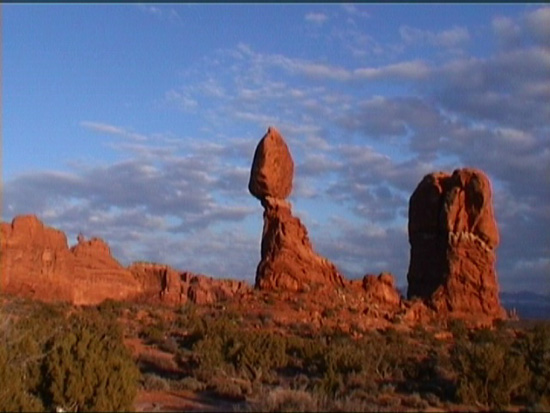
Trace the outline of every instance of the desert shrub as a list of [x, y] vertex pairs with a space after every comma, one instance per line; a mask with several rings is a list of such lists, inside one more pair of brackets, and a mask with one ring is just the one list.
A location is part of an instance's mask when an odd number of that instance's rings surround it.
[[245, 396], [251, 392], [251, 386], [249, 382], [241, 380], [237, 380], [227, 377], [213, 377], [210, 381], [208, 387], [214, 391], [218, 396], [229, 399], [237, 401], [241, 401], [245, 399]]
[[159, 349], [168, 353], [175, 354], [179, 351], [179, 346], [177, 341], [172, 337], [168, 337], [163, 340], [157, 344]]
[[263, 396], [260, 401], [252, 406], [253, 411], [272, 412], [304, 412], [319, 411], [319, 405], [315, 396], [305, 391], [299, 390], [294, 390], [279, 388], [269, 392], [268, 394]]
[[89, 312], [71, 317], [63, 331], [52, 338], [46, 345], [47, 353], [43, 366], [44, 397], [48, 405], [62, 407], [66, 410], [109, 411], [128, 410], [132, 408], [132, 403], [136, 393], [139, 373], [122, 341], [122, 335], [116, 324], [104, 321], [94, 313]]
[[2, 342], [0, 345], [0, 411], [42, 411], [44, 407], [40, 399], [25, 382], [24, 373], [20, 368], [21, 362], [13, 357], [20, 352], [14, 350], [12, 346]]
[[238, 318], [231, 314], [225, 314], [216, 319], [211, 319], [196, 324], [183, 341], [183, 350], [188, 346], [193, 353], [186, 357], [182, 350], [178, 354], [179, 362], [188, 360], [187, 367], [191, 367], [197, 377], [207, 376], [213, 372], [222, 370], [229, 374], [236, 374], [247, 379], [258, 380], [271, 378], [273, 370], [286, 365], [286, 339], [273, 333], [264, 331], [249, 331], [240, 326]]
[[463, 338], [467, 337], [468, 333], [468, 329], [465, 322], [463, 320], [459, 319], [451, 319], [447, 322], [447, 326], [448, 330], [452, 333], [455, 340], [463, 339]]
[[487, 330], [482, 330], [473, 336], [470, 341], [462, 340], [457, 342], [451, 352], [451, 362], [457, 375], [456, 395], [461, 402], [470, 404], [479, 403], [486, 405], [492, 408], [502, 408], [508, 405], [513, 397], [522, 391], [529, 378], [529, 372], [525, 365], [524, 358], [515, 350], [510, 341], [499, 335], [494, 334]]
[[142, 376], [141, 381], [141, 386], [144, 390], [151, 391], [166, 391], [170, 390], [170, 386], [169, 382], [165, 379], [155, 374], [151, 373], [147, 373]]
[[529, 330], [522, 336], [518, 340], [518, 347], [525, 359], [526, 364], [531, 374], [531, 378], [527, 390], [526, 395], [531, 403], [541, 404], [543, 406], [550, 407], [550, 326], [541, 323]]
[[122, 311], [126, 306], [127, 304], [123, 302], [112, 299], [107, 299], [100, 303], [97, 307], [102, 316], [107, 317], [111, 317], [115, 318], [121, 315]]
[[425, 408], [429, 407], [429, 403], [425, 400], [417, 393], [413, 393], [411, 394], [403, 397], [401, 403], [401, 405], [415, 409], [420, 410], [427, 409]]
[[225, 363], [224, 344], [224, 337], [213, 335], [209, 335], [196, 342], [193, 348], [193, 360], [197, 366], [199, 368], [208, 375], [219, 368], [223, 368]]
[[154, 344], [159, 345], [165, 341], [167, 328], [162, 322], [154, 324], [148, 325], [143, 328], [140, 334], [140, 337], [145, 338], [150, 344]]
[[290, 368], [300, 372], [306, 373], [310, 377], [321, 375], [326, 371], [326, 364], [324, 358], [324, 354], [326, 351], [326, 344], [319, 339], [315, 339], [293, 336], [287, 338], [286, 353], [288, 359], [287, 364]]
[[259, 396], [259, 401], [248, 406], [248, 411], [277, 412], [360, 412], [380, 411], [379, 407], [371, 401], [367, 401], [351, 397], [341, 397], [333, 398], [323, 394], [310, 392], [301, 390], [294, 390], [282, 388], [277, 388]]
[[233, 364], [237, 371], [244, 375], [247, 378], [255, 380], [267, 375], [273, 370], [285, 366], [287, 362], [286, 349], [286, 340], [282, 337], [270, 332], [262, 331], [249, 331], [233, 336], [227, 344], [227, 353], [229, 361]]
[[346, 397], [357, 389], [363, 388], [375, 391], [382, 383], [403, 380], [403, 367], [408, 360], [409, 355], [404, 344], [403, 334], [399, 333], [395, 334], [385, 332], [381, 334], [373, 333], [360, 340], [351, 340], [349, 336], [337, 335], [332, 335], [325, 340], [318, 338], [293, 337], [288, 339], [287, 352], [289, 359], [288, 366], [292, 368], [295, 372], [307, 375], [311, 380], [308, 387], [314, 389], [320, 394], [326, 394], [333, 398]]
[[177, 381], [172, 382], [170, 387], [174, 390], [189, 390], [193, 392], [199, 392], [205, 390], [206, 386], [204, 383], [191, 376], [187, 376]]
[[44, 347], [46, 343], [58, 330], [67, 306], [36, 303], [21, 302], [19, 308], [29, 313], [19, 313], [17, 322], [13, 321], [11, 312], [0, 314], [0, 411], [38, 411], [44, 409], [41, 392], [41, 365], [47, 354]]

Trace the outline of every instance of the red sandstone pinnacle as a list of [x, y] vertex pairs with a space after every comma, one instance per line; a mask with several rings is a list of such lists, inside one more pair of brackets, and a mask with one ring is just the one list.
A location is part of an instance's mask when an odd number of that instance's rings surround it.
[[261, 248], [261, 261], [258, 265], [256, 279], [256, 287], [262, 289], [299, 291], [306, 290], [315, 285], [327, 285], [344, 286], [344, 281], [342, 276], [330, 261], [314, 252], [305, 227], [300, 220], [292, 215], [290, 204], [284, 200], [268, 197], [262, 202], [265, 209], [264, 214], [264, 224]]
[[300, 220], [292, 215], [290, 203], [283, 200], [291, 193], [294, 165], [290, 152], [283, 138], [275, 128], [269, 127], [268, 131], [258, 144], [254, 156], [249, 184], [250, 193], [260, 200], [264, 209], [264, 223], [261, 247], [261, 260], [258, 266], [256, 276], [256, 287], [261, 289], [299, 291], [308, 289], [315, 285], [323, 286], [330, 285], [344, 286], [344, 280], [332, 263], [314, 252], [305, 227]]
[[278, 131], [273, 127], [269, 127], [267, 132], [261, 140], [256, 149], [254, 155], [249, 184], [249, 190], [251, 194], [260, 200], [268, 196], [276, 198], [284, 199], [288, 197], [292, 190], [292, 184], [294, 169], [294, 164], [290, 152], [286, 143]]
[[499, 241], [498, 231], [493, 211], [491, 187], [489, 180], [483, 172], [476, 169], [467, 168], [455, 170], [452, 175], [439, 172], [425, 176], [411, 196], [409, 206], [409, 239], [411, 246], [411, 257], [408, 275], [408, 298], [419, 297], [427, 299], [430, 305], [439, 312], [451, 312], [455, 314], [480, 314], [497, 317], [503, 317], [505, 313], [499, 303], [497, 278], [495, 268], [495, 249]]

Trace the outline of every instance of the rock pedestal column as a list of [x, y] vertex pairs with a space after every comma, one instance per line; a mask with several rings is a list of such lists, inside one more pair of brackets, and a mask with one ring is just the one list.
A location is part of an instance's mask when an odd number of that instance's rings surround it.
[[294, 164], [289, 149], [280, 133], [271, 126], [256, 148], [250, 176], [249, 189], [252, 195], [259, 199], [264, 209], [264, 222], [261, 246], [261, 260], [257, 268], [255, 287], [261, 289], [299, 291], [307, 290], [316, 285], [344, 285], [343, 278], [332, 263], [314, 252], [305, 227], [300, 220], [292, 215], [291, 204], [285, 200], [291, 194], [294, 169]]

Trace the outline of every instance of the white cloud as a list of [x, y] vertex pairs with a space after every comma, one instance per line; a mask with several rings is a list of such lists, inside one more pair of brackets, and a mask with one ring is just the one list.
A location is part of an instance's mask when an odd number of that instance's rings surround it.
[[166, 20], [172, 22], [181, 22], [182, 19], [179, 13], [173, 8], [169, 8], [164, 5], [157, 5], [141, 4], [135, 5], [139, 10], [145, 14], [151, 15], [160, 20]]
[[431, 73], [431, 69], [425, 62], [418, 60], [413, 61], [407, 61], [398, 63], [376, 68], [361, 68], [355, 69], [353, 73], [355, 78], [362, 79], [377, 79], [386, 78], [409, 79], [420, 79], [425, 78]]
[[370, 18], [370, 13], [363, 9], [362, 6], [359, 6], [355, 4], [343, 4], [342, 7], [345, 12], [353, 17]]
[[80, 125], [88, 129], [98, 133], [118, 136], [132, 140], [137, 141], [144, 141], [148, 138], [144, 135], [132, 132], [120, 127], [104, 123], [87, 121], [81, 121]]
[[544, 44], [549, 48], [550, 40], [550, 7], [542, 7], [527, 14], [525, 18], [526, 20], [527, 29]]
[[400, 27], [399, 32], [403, 41], [408, 44], [427, 44], [438, 47], [454, 48], [462, 45], [471, 39], [468, 29], [464, 27], [460, 27], [456, 26], [452, 28], [438, 32], [433, 32], [428, 30], [424, 30], [405, 25]]
[[499, 16], [493, 19], [491, 25], [494, 32], [498, 40], [506, 46], [509, 46], [517, 44], [520, 38], [521, 34], [521, 29], [519, 25], [512, 19], [507, 17]]
[[175, 104], [179, 108], [184, 111], [192, 111], [198, 107], [198, 103], [197, 100], [193, 99], [188, 93], [175, 90], [170, 90], [165, 93], [165, 99], [167, 103]]
[[310, 12], [305, 15], [305, 21], [317, 24], [322, 24], [327, 21], [328, 17], [326, 14], [318, 12]]

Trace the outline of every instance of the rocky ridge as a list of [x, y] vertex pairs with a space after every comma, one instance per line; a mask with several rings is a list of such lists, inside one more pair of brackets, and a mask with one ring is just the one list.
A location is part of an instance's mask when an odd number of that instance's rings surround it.
[[272, 313], [283, 324], [301, 320], [319, 328], [332, 322], [324, 315], [330, 307], [337, 313], [335, 321], [343, 330], [353, 324], [367, 329], [401, 320], [411, 325], [439, 318], [457, 317], [482, 323], [507, 316], [498, 301], [498, 284], [495, 269], [495, 250], [500, 240], [492, 207], [492, 197], [489, 179], [483, 172], [475, 169], [458, 169], [451, 174], [439, 172], [425, 176], [412, 194], [409, 205], [409, 239], [411, 246], [407, 299], [401, 296], [391, 274], [365, 275], [362, 280], [347, 280], [330, 261], [315, 252], [305, 226], [292, 212], [292, 206], [286, 199], [292, 191], [294, 164], [288, 146], [278, 131], [271, 126], [256, 148], [250, 174], [249, 191], [262, 202], [264, 222], [261, 245], [261, 258], [256, 271], [255, 290], [244, 281], [214, 279], [204, 275], [182, 272], [163, 264], [138, 262], [124, 268], [111, 254], [109, 247], [102, 239], [78, 237], [78, 243], [69, 249], [64, 232], [46, 226], [34, 216], [21, 216], [0, 225], [0, 289], [4, 292], [45, 301], [65, 301], [79, 305], [94, 305], [108, 299], [155, 303], [177, 306], [190, 302], [199, 304], [232, 303], [241, 311], [250, 312], [255, 308], [266, 308], [263, 303], [275, 300], [280, 303]]
[[86, 241], [85, 236], [79, 235], [77, 244], [69, 249], [66, 236], [63, 232], [45, 225], [35, 215], [17, 216], [10, 223], [0, 223], [0, 267], [1, 271], [0, 286], [2, 292], [48, 302], [63, 301], [78, 305], [96, 305], [107, 299], [154, 302], [160, 302], [170, 305], [181, 305], [188, 301], [200, 304], [205, 304], [229, 298], [238, 293], [242, 293], [249, 289], [246, 283], [233, 280], [218, 280], [202, 275], [178, 271], [166, 265], [153, 263], [134, 263], [125, 269], [112, 255], [109, 246], [102, 240], [96, 237]]

